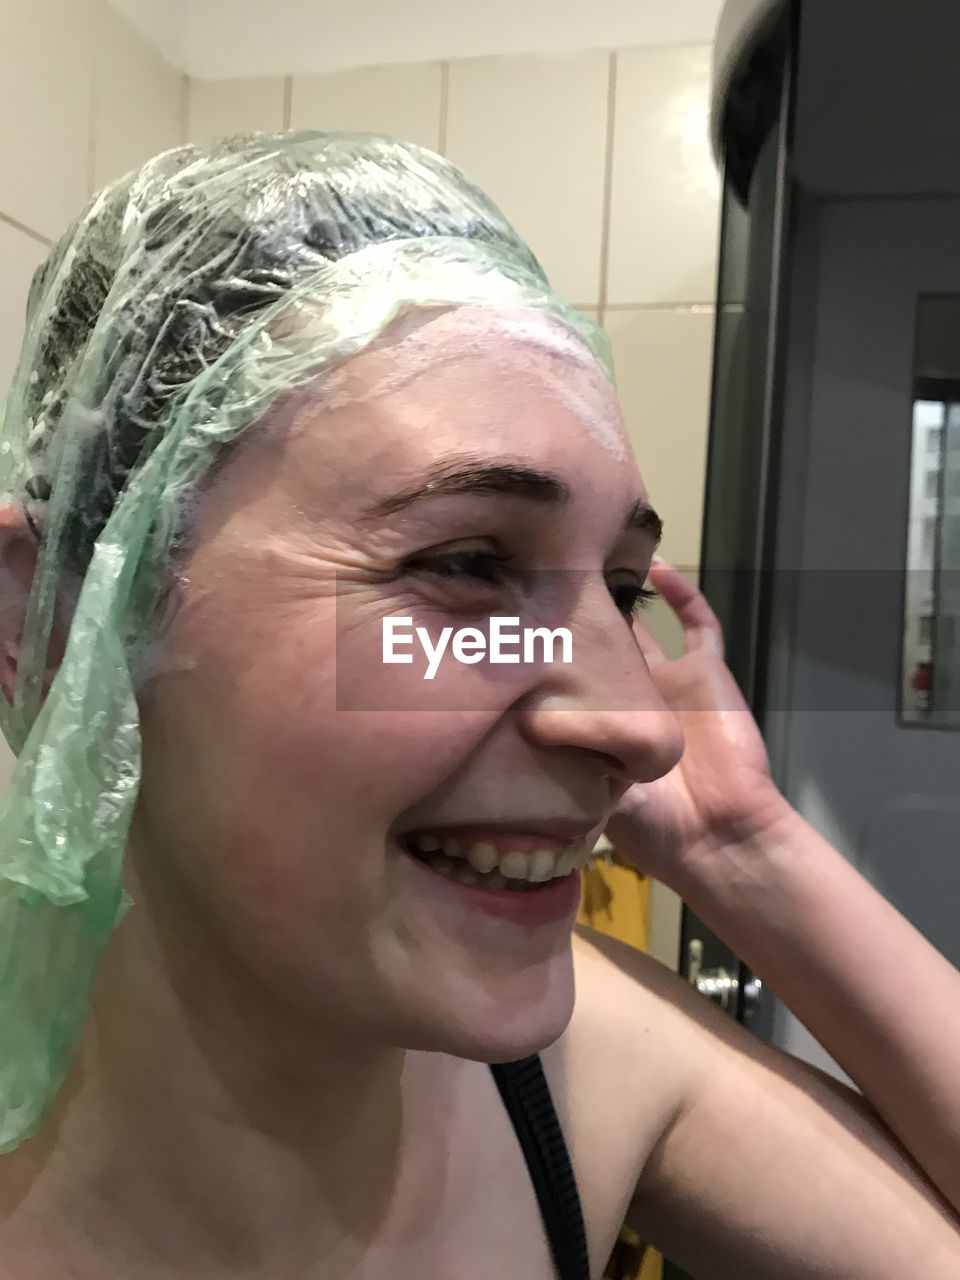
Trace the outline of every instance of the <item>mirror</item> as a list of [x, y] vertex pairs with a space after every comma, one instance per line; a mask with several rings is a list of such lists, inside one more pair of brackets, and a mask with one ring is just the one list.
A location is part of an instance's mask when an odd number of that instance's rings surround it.
[[902, 723], [938, 728], [960, 728], [960, 295], [923, 295], [918, 302], [912, 407], [913, 416], [900, 713]]

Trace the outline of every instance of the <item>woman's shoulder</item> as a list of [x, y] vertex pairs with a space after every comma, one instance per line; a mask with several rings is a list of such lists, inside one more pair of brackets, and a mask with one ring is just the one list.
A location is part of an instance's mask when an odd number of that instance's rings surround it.
[[567, 1032], [548, 1052], [557, 1072], [575, 1072], [582, 1086], [587, 1078], [607, 1080], [610, 1087], [641, 1078], [664, 1110], [664, 1125], [708, 1086], [717, 1058], [751, 1060], [763, 1054], [754, 1036], [701, 995], [688, 982], [649, 955], [586, 926], [577, 925], [573, 945], [577, 1001]]
[[567, 1057], [575, 1050], [578, 1057], [598, 1070], [601, 1051], [605, 1061], [609, 1051], [613, 1067], [627, 1059], [631, 1073], [642, 1067], [646, 1076], [663, 1078], [671, 1090], [686, 1083], [686, 1067], [696, 1065], [689, 1060], [703, 1047], [704, 1035], [716, 1034], [717, 1011], [679, 976], [652, 957], [619, 940], [580, 924], [572, 937], [577, 998], [568, 1033]]
[[577, 1176], [589, 1234], [615, 1240], [644, 1167], [657, 1144], [684, 1105], [696, 1069], [696, 1002], [707, 1003], [650, 956], [580, 925], [574, 936], [576, 998], [573, 1015], [563, 1035], [540, 1055]]

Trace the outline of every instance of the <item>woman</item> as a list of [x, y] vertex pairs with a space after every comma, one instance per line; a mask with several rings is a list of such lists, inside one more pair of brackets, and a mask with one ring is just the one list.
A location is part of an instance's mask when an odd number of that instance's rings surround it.
[[[2, 547], [5, 728], [20, 757], [3, 814], [2, 1120], [0, 1278], [123, 1277], [576, 1277], [599, 1276], [625, 1217], [695, 1275], [899, 1277], [919, 1259], [928, 1278], [960, 1275], [960, 1033], [937, 1018], [959, 1001], [960, 976], [794, 813], [772, 785], [760, 736], [725, 667], [717, 624], [701, 595], [654, 555], [661, 528], [630, 456], [599, 332], [553, 297], [535, 261], [487, 199], [432, 153], [377, 138], [312, 134], [252, 138], [168, 153], [100, 197], [65, 237], [33, 287], [28, 333], [0, 443], [8, 468]], [[864, 1090], [865, 1099], [753, 1040], [649, 959], [575, 927], [579, 867], [605, 828], [623, 856], [675, 887], [784, 997]], [[496, 617], [570, 635], [571, 661], [537, 648], [516, 662], [477, 659]], [[635, 616], [648, 579], [684, 625], [686, 656], [665, 662]], [[866, 941], [882, 930], [898, 972], [875, 975]], [[413, 635], [434, 653], [457, 632], [428, 681]], [[387, 641], [406, 626], [410, 648]]]

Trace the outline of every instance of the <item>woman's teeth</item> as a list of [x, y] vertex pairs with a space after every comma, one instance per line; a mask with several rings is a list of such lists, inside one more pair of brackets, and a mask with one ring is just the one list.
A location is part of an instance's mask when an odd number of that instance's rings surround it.
[[412, 852], [434, 870], [461, 883], [479, 887], [520, 890], [568, 875], [574, 870], [587, 864], [593, 852], [593, 843], [582, 840], [559, 850], [540, 849], [527, 852], [514, 851], [498, 852], [494, 845], [481, 841], [466, 843], [453, 838], [441, 839], [427, 834], [408, 837], [407, 843]]

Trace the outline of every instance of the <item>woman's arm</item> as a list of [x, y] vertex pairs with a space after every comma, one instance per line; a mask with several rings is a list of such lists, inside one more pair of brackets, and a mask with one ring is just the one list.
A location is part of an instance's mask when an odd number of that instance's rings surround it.
[[695, 859], [697, 874], [682, 890], [689, 904], [781, 998], [859, 1086], [871, 1104], [953, 1206], [960, 1212], [960, 973], [828, 843], [784, 801], [783, 814], [762, 832]]
[[706, 1008], [695, 1014], [702, 1031], [699, 1048], [700, 1070], [686, 1103], [644, 1163], [629, 1219], [643, 1238], [652, 1241], [699, 1280], [898, 1280], [915, 1274], [929, 1280], [960, 1278], [960, 1224], [862, 1097], [811, 1067], [761, 1043], [691, 991]]
[[685, 655], [669, 661], [648, 634], [637, 635], [660, 693], [684, 727], [687, 748], [678, 766], [666, 777], [628, 788], [608, 831], [621, 856], [671, 886], [770, 985], [851, 1076], [882, 1119], [956, 1210], [960, 1212], [960, 974], [790, 806], [773, 784], [763, 739], [723, 659], [723, 637], [716, 617], [698, 589], [671, 566], [660, 564], [651, 570], [655, 586], [677, 615], [685, 635]]
[[629, 1225], [699, 1280], [898, 1280], [917, 1274], [928, 1280], [956, 1280], [960, 1275], [960, 1221], [861, 1094], [758, 1040], [656, 962], [619, 942], [581, 929], [576, 951], [578, 1003], [564, 1049], [566, 1074], [557, 1070], [550, 1053], [543, 1055], [564, 1115], [588, 1216], [597, 1196], [590, 1194], [619, 1166], [626, 1145], [633, 1153]]

